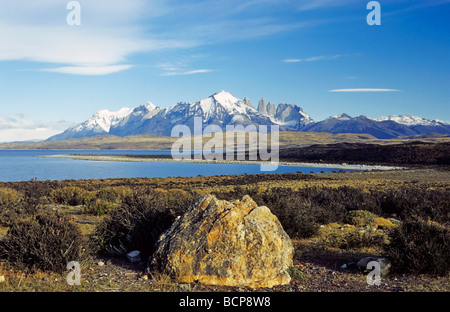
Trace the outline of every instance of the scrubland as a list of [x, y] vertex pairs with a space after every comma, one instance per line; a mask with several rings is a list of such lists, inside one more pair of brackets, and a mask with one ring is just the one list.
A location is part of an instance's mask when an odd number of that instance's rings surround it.
[[[0, 291], [249, 291], [253, 289], [234, 287], [229, 288], [194, 284], [179, 284], [168, 276], [146, 270], [146, 261], [153, 251], [153, 244], [161, 233], [201, 195], [211, 193], [222, 199], [239, 199], [248, 194], [260, 205], [267, 205], [278, 218], [295, 245], [294, 265], [290, 270], [292, 280], [289, 285], [274, 287], [263, 291], [449, 291], [450, 245], [450, 178], [448, 169], [422, 169], [392, 171], [272, 174], [208, 177], [174, 178], [46, 181], [0, 183]], [[367, 285], [366, 273], [351, 265], [366, 256], [387, 257], [392, 264], [379, 286]], [[66, 281], [68, 261], [81, 262], [81, 285], [69, 286]], [[124, 254], [136, 249], [141, 250], [143, 262], [135, 264], [129, 263]]]

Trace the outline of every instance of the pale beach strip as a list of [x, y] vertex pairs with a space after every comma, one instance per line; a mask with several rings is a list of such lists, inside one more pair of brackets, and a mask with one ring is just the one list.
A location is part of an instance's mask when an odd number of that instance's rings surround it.
[[164, 162], [169, 163], [173, 162], [196, 163], [221, 164], [236, 164], [259, 165], [284, 166], [297, 167], [325, 168], [328, 169], [355, 170], [366, 170], [370, 171], [375, 170], [380, 170], [384, 171], [405, 169], [404, 167], [376, 165], [354, 164], [348, 164], [344, 163], [340, 164], [313, 163], [305, 162], [290, 162], [282, 161], [278, 162], [262, 161], [238, 160], [211, 160], [185, 159], [161, 158], [130, 157], [119, 155], [92, 155], [61, 154], [57, 155], [53, 155], [37, 156], [44, 158], [63, 158], [79, 160], [96, 161], [136, 162]]

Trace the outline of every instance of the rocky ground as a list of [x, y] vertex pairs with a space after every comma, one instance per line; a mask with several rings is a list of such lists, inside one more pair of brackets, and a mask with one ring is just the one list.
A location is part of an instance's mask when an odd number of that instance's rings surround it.
[[[130, 263], [126, 258], [113, 258], [93, 257], [81, 265], [81, 285], [69, 286], [66, 281], [66, 276], [48, 273], [38, 273], [26, 275], [19, 271], [3, 269], [0, 274], [5, 277], [5, 281], [0, 283], [0, 291], [70, 291], [93, 292], [450, 292], [450, 282], [448, 277], [435, 277], [424, 275], [393, 275], [381, 276], [381, 285], [368, 285], [367, 280], [367, 272], [362, 272], [355, 268], [347, 269], [340, 268], [350, 258], [357, 259], [358, 253], [334, 252], [323, 250], [315, 250], [303, 242], [296, 241], [296, 251], [294, 266], [298, 271], [292, 274], [291, 284], [270, 288], [229, 287], [205, 285], [198, 283], [187, 284], [174, 282], [169, 276], [153, 272], [149, 273], [146, 269], [146, 262]], [[358, 256], [363, 257], [364, 253]]]
[[[311, 251], [307, 255], [298, 257], [294, 262], [294, 266], [301, 274], [293, 276], [290, 284], [271, 288], [264, 288], [254, 289], [247, 287], [229, 287], [205, 285], [198, 283], [189, 284], [177, 283], [165, 275], [147, 272], [145, 262], [134, 264], [123, 258], [93, 258], [83, 265], [81, 272], [81, 286], [70, 286], [66, 285], [65, 277], [43, 276], [37, 281], [29, 285], [36, 291], [43, 290], [52, 284], [60, 284], [52, 290], [54, 291], [59, 289], [79, 291], [124, 292], [253, 292], [396, 292], [450, 292], [450, 282], [448, 277], [435, 277], [423, 275], [410, 275], [382, 276], [380, 285], [368, 285], [367, 280], [367, 274], [356, 269], [340, 269], [346, 261], [332, 256], [319, 258], [312, 256]], [[26, 282], [21, 287], [27, 287]]]

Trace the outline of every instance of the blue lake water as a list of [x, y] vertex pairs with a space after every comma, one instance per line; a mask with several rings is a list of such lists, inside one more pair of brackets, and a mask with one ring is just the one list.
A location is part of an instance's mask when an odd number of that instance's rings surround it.
[[250, 174], [271, 173], [306, 172], [329, 172], [337, 169], [332, 169], [305, 167], [296, 167], [280, 166], [275, 172], [261, 172], [260, 165], [238, 164], [215, 164], [164, 162], [126, 162], [104, 161], [92, 161], [57, 158], [41, 158], [36, 156], [67, 154], [170, 154], [170, 151], [156, 151], [142, 150], [138, 151], [122, 150], [0, 150], [0, 182], [26, 181], [31, 179], [44, 180], [89, 179], [156, 177], [191, 177], [200, 175], [204, 176]]

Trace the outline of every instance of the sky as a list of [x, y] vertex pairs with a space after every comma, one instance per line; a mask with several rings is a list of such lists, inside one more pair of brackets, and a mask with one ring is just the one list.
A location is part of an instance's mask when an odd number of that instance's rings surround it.
[[[124, 107], [132, 108], [150, 102], [160, 107], [169, 107], [179, 102], [196, 102], [224, 89], [240, 99], [248, 97], [255, 108], [261, 96], [275, 103], [292, 103], [300, 105], [316, 122], [344, 112], [352, 116], [364, 115], [375, 118], [392, 115], [412, 115], [450, 122], [450, 0], [401, 0], [379, 1], [379, 13], [364, 0], [116, 0], [0, 0], [0, 142], [45, 139], [90, 118], [97, 110], [117, 111]], [[368, 16], [379, 17], [380, 25], [369, 25]]]

